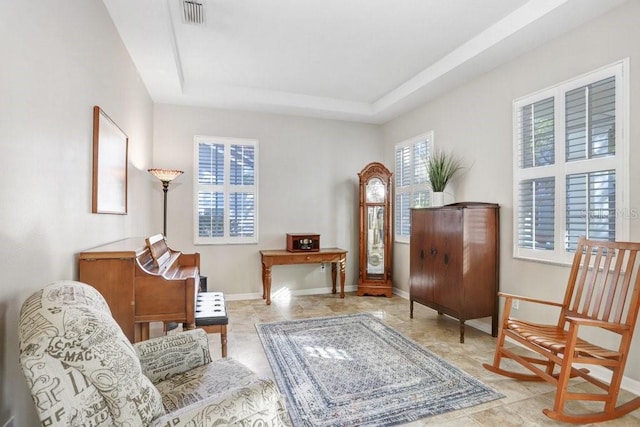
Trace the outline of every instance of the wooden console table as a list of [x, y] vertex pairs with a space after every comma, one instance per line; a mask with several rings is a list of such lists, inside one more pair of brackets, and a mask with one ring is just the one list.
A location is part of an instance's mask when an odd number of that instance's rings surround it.
[[336, 286], [338, 263], [340, 270], [340, 297], [344, 299], [345, 271], [347, 251], [339, 248], [324, 248], [314, 252], [292, 252], [284, 250], [261, 250], [263, 297], [266, 301], [267, 306], [271, 304], [271, 298], [270, 294], [271, 288], [271, 266], [278, 265], [304, 264], [329, 262], [333, 265], [331, 267], [332, 281], [332, 292], [336, 294]]

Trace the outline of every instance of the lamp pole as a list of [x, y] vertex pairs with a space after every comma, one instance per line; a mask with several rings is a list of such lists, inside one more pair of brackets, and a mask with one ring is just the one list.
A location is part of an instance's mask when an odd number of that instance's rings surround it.
[[163, 234], [166, 238], [167, 234], [167, 196], [169, 184], [170, 181], [162, 181], [164, 197], [163, 214]]
[[164, 201], [163, 206], [163, 234], [166, 238], [167, 232], [167, 195], [170, 182], [174, 179], [183, 174], [183, 171], [171, 169], [148, 169], [148, 172], [152, 174], [162, 182], [163, 190], [163, 197]]

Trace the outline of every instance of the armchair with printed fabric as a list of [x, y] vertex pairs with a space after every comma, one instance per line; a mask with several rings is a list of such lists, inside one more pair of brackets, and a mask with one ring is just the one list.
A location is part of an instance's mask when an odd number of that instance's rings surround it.
[[229, 358], [212, 361], [205, 331], [198, 329], [131, 344], [113, 318], [104, 299], [96, 289], [80, 282], [62, 281], [49, 285], [27, 298], [21, 309], [19, 327], [21, 365], [42, 425], [90, 425], [171, 426], [256, 425], [273, 426], [290, 425], [284, 402], [272, 379], [261, 378], [243, 365]]

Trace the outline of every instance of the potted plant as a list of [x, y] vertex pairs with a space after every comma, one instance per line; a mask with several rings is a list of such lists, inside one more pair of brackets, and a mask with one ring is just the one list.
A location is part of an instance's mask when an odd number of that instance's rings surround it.
[[427, 158], [426, 163], [428, 178], [433, 192], [432, 197], [431, 206], [442, 206], [444, 203], [444, 191], [450, 180], [463, 168], [461, 160], [452, 154], [444, 151], [434, 150], [432, 154]]

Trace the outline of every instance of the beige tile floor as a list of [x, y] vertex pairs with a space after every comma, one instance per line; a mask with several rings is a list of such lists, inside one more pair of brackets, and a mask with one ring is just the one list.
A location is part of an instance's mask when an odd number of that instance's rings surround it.
[[[465, 344], [459, 343], [459, 323], [455, 320], [438, 314], [433, 310], [418, 304], [414, 304], [414, 319], [409, 319], [409, 301], [396, 295], [392, 298], [360, 296], [348, 292], [344, 300], [333, 294], [274, 298], [270, 307], [262, 300], [228, 301], [229, 324], [228, 329], [228, 356], [240, 361], [261, 375], [274, 377], [255, 329], [255, 324], [260, 323], [363, 312], [374, 313], [395, 329], [505, 395], [505, 398], [477, 406], [432, 417], [410, 424], [410, 426], [436, 425], [449, 426], [541, 426], [569, 424], [558, 423], [546, 417], [541, 410], [552, 406], [554, 395], [553, 387], [545, 383], [517, 381], [493, 374], [483, 368], [482, 363], [492, 361], [496, 340], [488, 334], [468, 326], [465, 329]], [[597, 424], [601, 426], [640, 426], [640, 409], [619, 419]], [[210, 335], [212, 353], [214, 357], [221, 357], [219, 335]], [[624, 391], [621, 400], [627, 400], [633, 395]]]

